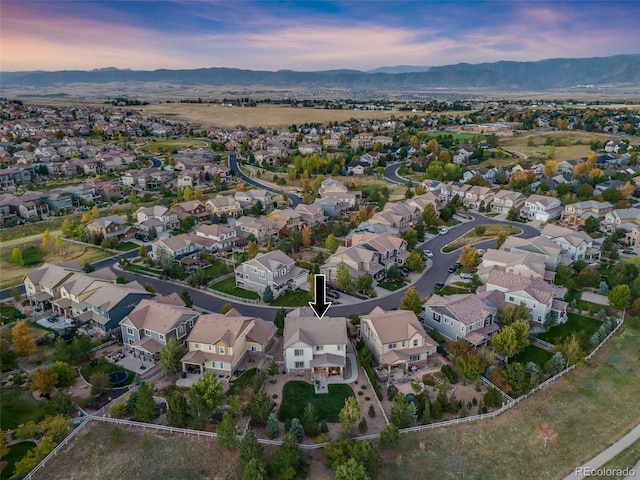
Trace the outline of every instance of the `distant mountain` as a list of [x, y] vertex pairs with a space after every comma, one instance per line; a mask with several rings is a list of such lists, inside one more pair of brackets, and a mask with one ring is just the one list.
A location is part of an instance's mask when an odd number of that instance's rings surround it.
[[[21, 72], [0, 73], [0, 84], [4, 87], [48, 87], [79, 83], [144, 82], [160, 82], [187, 85], [293, 87], [415, 91], [427, 88], [440, 88], [461, 89], [480, 88], [507, 91], [539, 91], [568, 88], [578, 85], [600, 85], [623, 84], [640, 85], [640, 54], [606, 57], [571, 59], [552, 59], [533, 62], [521, 62], [503, 61], [494, 63], [449, 65], [429, 68], [425, 71], [418, 71], [391, 73], [383, 72], [363, 72], [355, 70], [337, 70], [310, 72], [302, 72], [289, 70], [271, 71], [258, 71], [229, 68], [205, 68], [189, 70], [170, 70], [140, 71], [109, 68], [90, 71]], [[415, 68], [402, 66], [385, 68]]]
[[388, 67], [390, 66], [383, 66], [367, 72], [368, 73], [385, 73], [392, 74], [403, 73], [422, 72], [426, 72], [432, 67], [426, 66], [397, 65], [399, 66]]

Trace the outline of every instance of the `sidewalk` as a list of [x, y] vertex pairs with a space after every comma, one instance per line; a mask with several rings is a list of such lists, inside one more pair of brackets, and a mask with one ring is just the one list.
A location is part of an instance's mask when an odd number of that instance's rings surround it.
[[590, 476], [590, 470], [597, 469], [601, 467], [616, 456], [635, 442], [640, 439], [640, 424], [632, 430], [614, 444], [599, 454], [588, 462], [576, 468], [573, 473], [564, 478], [567, 480], [577, 480], [585, 477]]

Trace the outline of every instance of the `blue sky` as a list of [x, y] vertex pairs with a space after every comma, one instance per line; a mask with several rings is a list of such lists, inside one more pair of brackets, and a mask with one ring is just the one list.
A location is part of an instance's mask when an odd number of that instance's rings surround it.
[[33, 70], [90, 69], [111, 66], [136, 69], [230, 67], [260, 70], [321, 70], [347, 68], [364, 70], [393, 65], [443, 65], [462, 62], [477, 63], [504, 60], [527, 61], [549, 58], [606, 56], [624, 53], [640, 53], [640, 2], [635, 0], [607, 1], [390, 1], [375, 0], [338, 2], [265, 0], [261, 1], [117, 1], [2, 0], [0, 11], [0, 67], [2, 71]]

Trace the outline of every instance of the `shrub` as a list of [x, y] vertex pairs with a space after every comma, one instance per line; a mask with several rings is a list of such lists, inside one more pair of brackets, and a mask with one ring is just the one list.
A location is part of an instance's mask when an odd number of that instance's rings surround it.
[[369, 417], [373, 417], [372, 418], [376, 416], [375, 408], [373, 404], [370, 404], [368, 409], [368, 413]]
[[387, 390], [387, 398], [389, 401], [393, 401], [395, 398], [398, 392], [398, 388], [393, 385], [390, 385]]
[[363, 395], [363, 392], [362, 391], [358, 391], [358, 395], [361, 396]]
[[451, 384], [456, 384], [458, 381], [458, 375], [453, 369], [450, 365], [444, 365], [441, 369], [442, 374], [444, 375]]
[[380, 433], [380, 445], [387, 448], [393, 448], [397, 447], [400, 441], [400, 437], [398, 429], [394, 424], [388, 424]]
[[367, 432], [368, 428], [367, 422], [365, 418], [363, 417], [360, 421], [358, 425], [359, 432], [363, 434], [364, 434]]

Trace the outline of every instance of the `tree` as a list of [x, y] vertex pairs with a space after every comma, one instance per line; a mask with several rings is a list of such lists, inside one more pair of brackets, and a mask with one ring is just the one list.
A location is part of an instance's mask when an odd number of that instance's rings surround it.
[[256, 241], [250, 241], [247, 246], [247, 252], [249, 259], [252, 259], [256, 257], [259, 252], [259, 250], [258, 245]]
[[180, 297], [183, 301], [186, 307], [191, 308], [193, 305], [193, 301], [188, 290], [184, 288], [180, 295]]
[[156, 227], [150, 227], [148, 234], [150, 240], [153, 240], [157, 238], [158, 236], [157, 230]]
[[105, 372], [99, 372], [101, 371], [93, 373], [88, 380], [92, 387], [90, 392], [94, 395], [99, 395], [103, 393], [112, 387], [112, 384], [109, 375]]
[[220, 383], [216, 374], [211, 372], [208, 372], [190, 387], [189, 393], [190, 399], [190, 414], [196, 426], [204, 426], [208, 418], [221, 403], [223, 398], [223, 385]]
[[144, 245], [140, 245], [138, 253], [139, 257], [140, 257], [143, 259], [149, 258], [148, 257], [148, 250], [146, 246]]
[[518, 208], [512, 207], [508, 212], [507, 216], [507, 220], [512, 221], [517, 221], [519, 220], [520, 212]]
[[266, 427], [267, 435], [269, 439], [274, 439], [279, 437], [280, 433], [280, 427], [278, 422], [274, 414], [270, 412], [267, 422]]
[[274, 324], [278, 330], [283, 330], [284, 328], [284, 323], [287, 313], [285, 308], [281, 307], [277, 312], [274, 320]]
[[226, 314], [227, 313], [233, 309], [233, 306], [229, 303], [225, 303], [221, 308], [221, 312], [222, 314]]
[[176, 392], [168, 398], [169, 408], [167, 414], [167, 418], [169, 425], [177, 427], [186, 427], [189, 423], [189, 407], [186, 398], [180, 392]]
[[369, 475], [365, 466], [360, 463], [353, 458], [349, 458], [346, 462], [338, 466], [336, 470], [335, 480], [370, 480], [371, 478]]
[[51, 393], [55, 387], [58, 381], [58, 373], [54, 370], [46, 368], [40, 368], [32, 372], [31, 377], [31, 381], [29, 386], [31, 392], [37, 391], [46, 394]]
[[333, 234], [329, 234], [326, 239], [325, 242], [325, 248], [332, 251], [333, 253], [338, 246], [339, 245]]
[[551, 427], [548, 423], [544, 422], [536, 424], [536, 430], [538, 437], [542, 439], [544, 443], [543, 445], [543, 449], [546, 449], [548, 443], [552, 443], [556, 441], [558, 437], [558, 435]]
[[366, 274], [358, 277], [357, 282], [357, 287], [360, 292], [367, 293], [372, 290], [373, 281], [371, 276]]
[[416, 230], [412, 228], [411, 228], [405, 232], [403, 236], [404, 239], [407, 243], [407, 247], [409, 250], [413, 250], [417, 244], [418, 240], [418, 236]]
[[401, 300], [400, 307], [401, 310], [406, 310], [413, 311], [417, 316], [421, 313], [423, 306], [423, 302], [417, 291], [414, 287], [410, 287], [402, 298]]
[[75, 382], [76, 376], [76, 371], [73, 366], [65, 362], [60, 361], [56, 361], [49, 369], [57, 373], [57, 382], [55, 386], [65, 388], [71, 386]]
[[99, 208], [95, 205], [94, 205], [91, 210], [91, 217], [94, 221], [95, 220], [100, 218], [100, 213]]
[[351, 435], [353, 425], [359, 421], [361, 414], [359, 405], [357, 399], [354, 397], [348, 397], [345, 401], [343, 408], [339, 411], [339, 420], [344, 432], [349, 435]]
[[245, 466], [243, 472], [242, 480], [264, 480], [266, 473], [264, 468], [262, 464], [258, 458], [252, 458]]
[[528, 392], [530, 388], [530, 385], [526, 377], [524, 366], [520, 362], [515, 362], [508, 365], [505, 371], [505, 377], [513, 392], [518, 395], [522, 395]]
[[434, 203], [427, 203], [424, 208], [422, 214], [422, 218], [426, 228], [429, 228], [437, 226], [439, 222], [438, 219], [438, 215]]
[[271, 285], [267, 285], [264, 290], [263, 293], [263, 299], [264, 303], [271, 303], [274, 299], [274, 294], [270, 286]]
[[183, 193], [183, 198], [185, 202], [188, 202], [192, 200], [193, 198], [193, 192], [191, 188], [191, 187], [188, 186], [184, 188]]
[[629, 307], [631, 299], [631, 291], [629, 285], [624, 284], [620, 284], [613, 287], [609, 293], [608, 296], [610, 304], [615, 308], [620, 310], [624, 310]]
[[456, 366], [462, 375], [463, 375], [467, 378], [472, 379], [476, 378], [483, 373], [485, 369], [485, 365], [479, 356], [472, 351], [456, 356], [455, 362]]
[[196, 221], [194, 217], [189, 215], [190, 216], [188, 216], [181, 220], [180, 228], [185, 232], [186, 232], [190, 231], [195, 225]]
[[393, 448], [397, 447], [400, 441], [400, 436], [399, 431], [397, 426], [390, 422], [380, 433], [380, 445], [387, 448]]
[[304, 439], [305, 433], [304, 429], [299, 419], [295, 418], [290, 420], [289, 429], [288, 433], [292, 433], [296, 438], [297, 442], [301, 442]]
[[425, 267], [425, 259], [422, 253], [417, 250], [413, 250], [410, 254], [406, 261], [406, 265], [408, 269], [414, 272], [418, 272], [422, 271]]
[[48, 413], [53, 414], [61, 414], [66, 416], [70, 416], [74, 412], [76, 411], [76, 406], [73, 402], [70, 396], [64, 392], [59, 390], [53, 395], [51, 399], [48, 403], [46, 409]]
[[599, 289], [599, 294], [602, 295], [608, 295], [609, 292], [609, 288], [606, 282], [604, 280], [600, 282]]
[[221, 422], [216, 430], [217, 436], [217, 442], [220, 447], [227, 449], [235, 447], [237, 443], [237, 428], [234, 416], [229, 412], [225, 412]]
[[518, 345], [518, 341], [515, 330], [510, 326], [504, 326], [494, 335], [491, 341], [494, 349], [497, 353], [506, 357], [512, 356], [515, 352]]
[[131, 191], [130, 195], [129, 196], [129, 201], [131, 205], [136, 206], [138, 202], [138, 196], [136, 191]]
[[348, 268], [345, 263], [340, 263], [337, 269], [336, 274], [336, 283], [339, 288], [348, 293], [352, 291], [354, 287], [354, 281]]
[[185, 353], [185, 349], [178, 341], [175, 337], [170, 337], [163, 348], [160, 351], [160, 366], [165, 374], [174, 374], [179, 372], [182, 368], [181, 360]]
[[48, 247], [51, 242], [51, 236], [49, 230], [47, 230], [49, 229], [45, 230], [42, 237], [41, 246], [44, 248]]
[[319, 422], [316, 410], [313, 404], [309, 402], [305, 407], [304, 411], [302, 416], [301, 423], [306, 433], [311, 436], [315, 436], [320, 433]]
[[11, 253], [9, 260], [9, 262], [15, 265], [20, 266], [24, 266], [24, 261], [23, 257], [22, 250], [18, 248], [14, 248]]
[[479, 255], [475, 247], [469, 245], [465, 245], [460, 256], [458, 260], [463, 267], [470, 269], [476, 267], [480, 262]]
[[204, 198], [203, 195], [202, 188], [198, 186], [198, 187], [195, 188], [194, 193], [194, 198], [197, 200], [201, 200]]
[[8, 444], [6, 440], [6, 436], [3, 434], [4, 435], [0, 435], [0, 458], [3, 457], [9, 453], [9, 448]]
[[11, 330], [13, 350], [18, 357], [22, 357], [30, 355], [36, 351], [36, 345], [33, 337], [29, 331], [26, 322], [20, 321], [13, 326]]
[[425, 235], [426, 231], [424, 222], [420, 219], [415, 225], [415, 230], [417, 234], [417, 238], [418, 242], [423, 242], [425, 239]]
[[239, 463], [244, 469], [250, 461], [254, 459], [260, 459], [263, 453], [263, 449], [252, 430], [248, 430], [240, 442], [239, 451]]
[[308, 248], [311, 246], [312, 242], [312, 231], [310, 227], [306, 226], [304, 226], [301, 231], [302, 235], [302, 244], [304, 248]]
[[496, 249], [500, 249], [500, 248], [504, 243], [505, 242], [507, 237], [507, 233], [504, 231], [500, 231], [497, 236], [496, 243]]
[[557, 352], [561, 353], [566, 362], [563, 368], [566, 368], [573, 364], [581, 363], [584, 359], [585, 353], [582, 347], [577, 333], [573, 332], [570, 337], [566, 338], [561, 344], [556, 347]]
[[291, 480], [297, 476], [298, 472], [303, 465], [302, 457], [297, 445], [298, 445], [295, 435], [291, 432], [287, 432], [284, 443], [280, 447], [270, 454], [267, 461], [266, 472], [269, 477], [274, 478], [278, 478], [284, 480]]
[[498, 307], [498, 312], [500, 319], [501, 324], [504, 326], [510, 325], [517, 320], [525, 320], [530, 323], [533, 320], [531, 312], [529, 308], [523, 303], [519, 304], [507, 304], [501, 307]]
[[600, 224], [599, 220], [595, 217], [594, 216], [590, 216], [585, 220], [584, 227], [584, 231], [589, 234], [598, 231]]
[[275, 403], [265, 391], [260, 390], [252, 395], [247, 405], [246, 410], [247, 415], [250, 417], [252, 425], [260, 427], [267, 425], [268, 420], [275, 405]]
[[151, 385], [143, 381], [139, 386], [138, 391], [138, 396], [134, 410], [134, 418], [139, 421], [145, 422], [149, 422], [157, 416], [157, 406], [153, 397], [153, 390]]
[[401, 275], [400, 270], [397, 264], [396, 265], [395, 263], [391, 265], [387, 271], [386, 278], [391, 281], [400, 279]]
[[517, 349], [520, 350], [524, 349], [525, 347], [529, 345], [530, 322], [525, 319], [518, 319], [513, 322], [509, 327], [513, 329], [515, 333], [517, 344]]
[[554, 160], [547, 160], [545, 164], [545, 169], [544, 167], [545, 175], [548, 177], [552, 177], [558, 174], [558, 166], [556, 161]]
[[407, 400], [406, 396], [402, 393], [398, 393], [395, 397], [391, 408], [390, 421], [399, 428], [407, 428], [415, 425], [417, 418], [415, 405]]
[[60, 414], [58, 415], [46, 417], [40, 424], [40, 428], [43, 435], [48, 437], [57, 441], [69, 433], [69, 419], [65, 416]]

